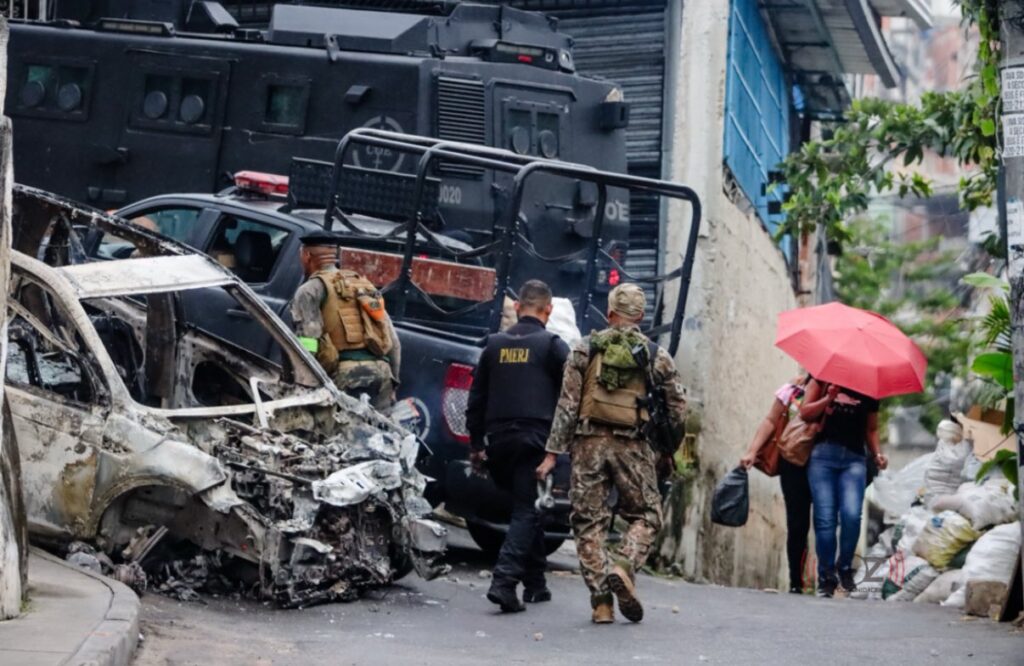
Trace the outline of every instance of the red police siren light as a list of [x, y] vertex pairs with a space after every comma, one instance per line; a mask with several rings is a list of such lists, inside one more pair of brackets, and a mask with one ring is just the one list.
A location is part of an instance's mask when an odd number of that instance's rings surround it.
[[269, 196], [287, 196], [289, 189], [289, 177], [281, 175], [247, 170], [234, 173], [234, 183], [237, 188], [244, 191], [255, 192]]

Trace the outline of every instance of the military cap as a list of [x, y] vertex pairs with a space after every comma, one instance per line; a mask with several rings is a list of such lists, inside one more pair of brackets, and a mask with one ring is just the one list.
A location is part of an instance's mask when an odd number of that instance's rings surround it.
[[335, 234], [329, 231], [321, 229], [309, 232], [300, 237], [300, 243], [305, 246], [334, 246], [338, 245], [339, 239]]
[[646, 299], [642, 288], [632, 283], [623, 283], [616, 286], [609, 294], [608, 303], [609, 311], [614, 312], [627, 319], [637, 320], [643, 317], [646, 303]]

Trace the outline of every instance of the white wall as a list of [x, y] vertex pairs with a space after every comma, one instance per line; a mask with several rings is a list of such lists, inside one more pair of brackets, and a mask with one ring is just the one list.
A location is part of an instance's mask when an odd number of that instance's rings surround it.
[[[751, 515], [746, 527], [735, 529], [710, 524], [710, 495], [716, 482], [736, 464], [771, 403], [775, 389], [797, 371], [795, 364], [773, 347], [775, 322], [778, 313], [797, 305], [783, 256], [753, 213], [743, 211], [726, 193], [722, 162], [726, 59], [729, 2], [693, 2], [684, 4], [675, 127], [672, 131], [672, 179], [695, 188], [704, 205], [704, 220], [682, 344], [677, 359], [692, 405], [702, 410], [702, 429], [698, 439], [699, 473], [690, 490], [681, 543], [665, 543], [681, 566], [687, 577], [734, 585], [775, 587], [786, 584], [785, 523], [778, 481], [751, 471]], [[671, 253], [680, 254], [686, 243], [689, 211], [685, 204], [672, 203], [666, 240]], [[679, 262], [670, 255], [668, 268]], [[749, 209], [742, 197], [732, 197]]]
[[[5, 440], [0, 449], [0, 621], [19, 614], [25, 585], [24, 510], [21, 502], [20, 467], [16, 458], [17, 450], [13, 440]], [[6, 86], [7, 21], [0, 16], [0, 383], [5, 375], [6, 345], [6, 300], [9, 271], [11, 234], [10, 224], [12, 168], [10, 156], [11, 125], [9, 120], [2, 117]], [[0, 406], [4, 394], [0, 391]]]

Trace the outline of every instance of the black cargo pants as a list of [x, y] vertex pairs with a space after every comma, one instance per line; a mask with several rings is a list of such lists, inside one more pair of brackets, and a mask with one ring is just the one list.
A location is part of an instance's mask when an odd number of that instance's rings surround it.
[[519, 581], [529, 590], [538, 590], [545, 587], [546, 558], [543, 527], [540, 512], [536, 511], [537, 485], [535, 470], [545, 456], [544, 448], [548, 433], [534, 428], [518, 429], [513, 425], [498, 432], [488, 434], [487, 467], [497, 487], [511, 495], [513, 507], [508, 530], [493, 571], [493, 585], [514, 588]]

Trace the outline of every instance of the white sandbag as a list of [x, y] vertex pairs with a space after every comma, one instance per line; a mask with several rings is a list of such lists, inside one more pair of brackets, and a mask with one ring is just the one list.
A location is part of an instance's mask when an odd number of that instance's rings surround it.
[[968, 482], [962, 485], [957, 492], [960, 502], [957, 511], [971, 522], [975, 529], [980, 530], [1010, 522], [1017, 518], [1017, 504], [1013, 496], [1013, 485], [1004, 478], [992, 478], [980, 485]]
[[926, 559], [930, 564], [938, 569], [945, 569], [956, 554], [965, 546], [977, 540], [981, 533], [973, 528], [969, 520], [957, 513], [950, 511], [945, 511], [930, 518], [913, 546], [913, 552], [917, 555]]
[[973, 452], [967, 456], [961, 475], [962, 480], [967, 481], [975, 481], [983, 463]]
[[1021, 542], [1020, 522], [1014, 522], [995, 527], [981, 536], [968, 554], [963, 569], [966, 582], [981, 581], [999, 582], [1009, 584], [1020, 552]]
[[894, 525], [889, 527], [880, 534], [877, 541], [868, 551], [868, 555], [883, 556], [889, 556], [893, 554], [895, 550], [893, 544], [893, 540], [896, 534], [897, 525]]
[[904, 586], [904, 581], [908, 574], [928, 564], [926, 560], [918, 556], [900, 551], [899, 551], [889, 558], [887, 578], [900, 589]]
[[961, 585], [960, 587], [953, 591], [947, 599], [940, 603], [941, 606], [946, 607], [950, 607], [962, 609], [964, 607], [966, 600], [966, 585]]
[[[886, 579], [882, 589], [882, 595], [884, 599], [889, 599], [900, 592], [907, 583], [926, 567], [930, 568], [928, 562], [922, 558], [902, 551], [897, 551], [888, 561], [888, 569]], [[923, 590], [926, 584], [916, 592]]]
[[939, 604], [945, 600], [958, 588], [962, 588], [964, 584], [964, 574], [962, 569], [951, 570], [941, 574], [930, 583], [927, 588], [914, 599], [914, 603], [922, 603]]
[[936, 569], [926, 562], [919, 564], [912, 569], [907, 569], [904, 576], [902, 589], [889, 597], [888, 601], [903, 601], [907, 602], [914, 601], [920, 594], [926, 590], [935, 579], [939, 577], [939, 573]]
[[552, 300], [553, 310], [547, 323], [546, 328], [560, 337], [570, 346], [582, 337], [576, 323], [576, 314], [572, 303], [569, 299], [555, 296]]
[[898, 525], [901, 533], [899, 539], [894, 542], [894, 549], [912, 553], [914, 544], [933, 514], [922, 506], [916, 506], [902, 516]]
[[961, 483], [965, 463], [972, 450], [970, 442], [963, 441], [962, 427], [950, 421], [941, 421], [937, 430], [938, 442], [924, 475], [925, 492], [922, 499], [928, 507], [933, 498], [943, 495], [954, 494]]
[[915, 459], [897, 471], [884, 470], [876, 476], [868, 490], [867, 496], [870, 502], [885, 512], [885, 523], [895, 523], [897, 519], [910, 509], [912, 504], [924, 487], [925, 473], [934, 454], [926, 454]]
[[939, 513], [946, 511], [953, 511], [959, 513], [963, 503], [963, 497], [957, 493], [950, 495], [944, 495], [938, 496], [932, 499], [930, 507], [932, 511]]

